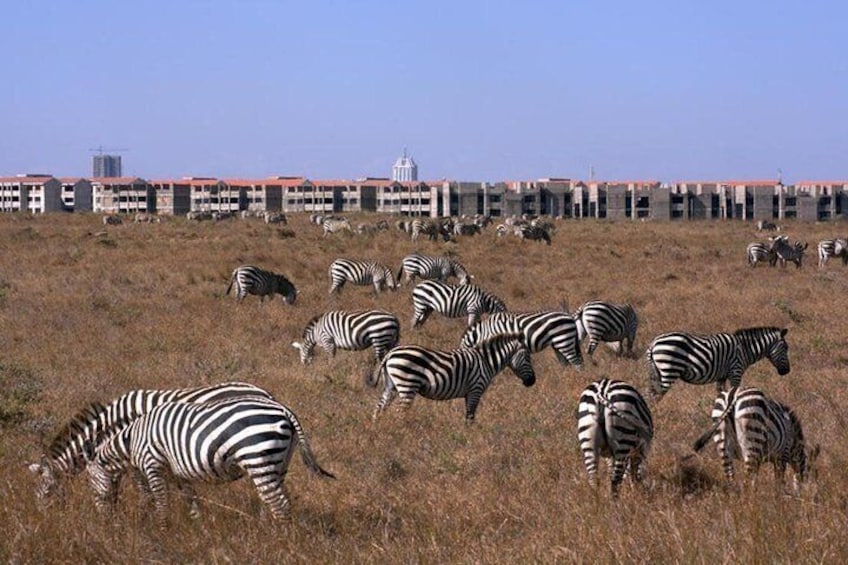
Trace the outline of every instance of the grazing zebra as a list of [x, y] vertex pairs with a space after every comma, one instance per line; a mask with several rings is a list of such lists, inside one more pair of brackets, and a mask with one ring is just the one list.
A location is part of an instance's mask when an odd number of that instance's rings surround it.
[[479, 235], [481, 232], [481, 226], [473, 223], [470, 224], [456, 223], [453, 230], [454, 235], [459, 236], [468, 236]]
[[501, 334], [512, 333], [521, 335], [527, 348], [532, 353], [540, 352], [550, 345], [553, 349], [559, 362], [563, 365], [571, 364], [578, 370], [582, 368], [583, 362], [578, 335], [578, 330], [574, 319], [566, 313], [551, 311], [542, 311], [533, 313], [516, 313], [498, 312], [467, 328], [461, 340], [462, 346], [471, 347], [485, 340]]
[[382, 379], [384, 383], [384, 390], [373, 414], [374, 419], [389, 406], [396, 394], [401, 406], [407, 410], [417, 394], [433, 400], [465, 399], [466, 423], [473, 423], [480, 399], [496, 375], [509, 366], [527, 388], [535, 384], [535, 375], [530, 358], [530, 353], [524, 344], [523, 337], [515, 334], [504, 334], [489, 339], [471, 348], [464, 347], [450, 351], [439, 351], [417, 346], [400, 346], [391, 350], [372, 374], [367, 384], [375, 388]]
[[779, 227], [774, 223], [770, 221], [766, 220], [759, 220], [757, 223], [757, 229], [760, 231], [779, 231]]
[[848, 240], [841, 238], [825, 240], [819, 242], [817, 247], [819, 260], [818, 265], [821, 268], [825, 266], [828, 260], [832, 257], [841, 257], [843, 265], [848, 265]]
[[353, 234], [353, 229], [348, 219], [343, 219], [325, 218], [321, 224], [323, 228], [323, 237], [327, 237], [330, 234], [345, 230]]
[[770, 266], [774, 266], [777, 260], [777, 256], [773, 249], [773, 245], [760, 242], [753, 242], [748, 245], [746, 251], [747, 260], [750, 267], [755, 267], [758, 262], [765, 261], [769, 262]]
[[287, 225], [287, 218], [285, 214], [280, 212], [275, 212], [265, 211], [263, 215], [264, 221], [267, 224], [278, 224]]
[[790, 244], [788, 236], [778, 236], [773, 239], [773, 249], [782, 267], [785, 267], [787, 262], [794, 262], [797, 268], [801, 268], [804, 253], [808, 246], [807, 242], [796, 241]]
[[419, 219], [412, 220], [410, 231], [411, 231], [411, 241], [417, 241], [422, 233], [427, 236], [429, 240], [434, 241], [441, 235], [444, 241], [450, 241], [450, 232], [446, 230], [443, 224], [429, 220]]
[[647, 350], [647, 356], [652, 393], [659, 399], [666, 393], [677, 378], [689, 383], [702, 385], [715, 381], [718, 392], [722, 391], [728, 379], [732, 387], [739, 386], [744, 372], [747, 368], [765, 357], [769, 360], [781, 376], [790, 373], [790, 365], [785, 337], [788, 330], [774, 327], [757, 327], [737, 330], [733, 333], [722, 333], [710, 335], [697, 335], [679, 332], [662, 334], [654, 339]]
[[85, 444], [92, 441], [98, 442], [105, 436], [124, 428], [131, 422], [155, 406], [168, 402], [195, 403], [204, 403], [239, 397], [255, 397], [272, 399], [271, 394], [259, 387], [244, 382], [229, 382], [208, 386], [165, 390], [132, 390], [114, 400], [107, 405], [93, 403], [74, 416], [55, 437], [40, 462], [29, 465], [29, 470], [38, 476], [36, 495], [38, 500], [44, 501], [51, 497], [60, 485], [60, 479], [66, 475], [73, 476], [83, 470], [85, 464], [84, 449]]
[[507, 310], [503, 301], [494, 295], [474, 285], [453, 285], [435, 280], [426, 280], [415, 286], [413, 290], [413, 302], [414, 312], [412, 325], [413, 329], [424, 323], [433, 310], [437, 311], [447, 317], [454, 318], [467, 315], [467, 325], [472, 325], [477, 322], [483, 313], [505, 312]]
[[379, 295], [384, 287], [394, 291], [399, 287], [391, 270], [383, 264], [373, 261], [354, 260], [341, 258], [333, 261], [329, 269], [329, 275], [331, 282], [329, 294], [340, 293], [342, 287], [348, 281], [355, 285], [373, 285], [375, 294]]
[[102, 221], [103, 225], [120, 225], [124, 222], [120, 215], [106, 215], [102, 217]]
[[446, 256], [431, 256], [415, 253], [405, 256], [396, 277], [399, 284], [406, 274], [406, 284], [414, 282], [416, 278], [445, 281], [450, 277], [457, 277], [459, 285], [465, 285], [469, 283], [471, 278], [466, 269], [456, 260]]
[[289, 505], [283, 485], [295, 444], [299, 445], [302, 459], [310, 471], [321, 477], [334, 478], [332, 474], [320, 467], [315, 458], [303, 429], [293, 411], [270, 399], [239, 398], [204, 404], [165, 403], [155, 407], [112, 436], [95, 450], [87, 453], [89, 482], [96, 494], [96, 503], [100, 510], [111, 510], [116, 502], [118, 486], [123, 475], [130, 471], [153, 498], [158, 525], [164, 528], [167, 521], [168, 506], [165, 476], [174, 477], [195, 508], [197, 500], [191, 482], [229, 482], [246, 475], [252, 480], [260, 497], [269, 507], [273, 516], [278, 519], [288, 517]]
[[400, 324], [396, 316], [388, 312], [375, 310], [349, 312], [332, 311], [313, 317], [307, 324], [302, 335], [302, 342], [293, 341], [292, 346], [300, 351], [300, 360], [304, 365], [311, 362], [315, 345], [319, 345], [331, 356], [335, 355], [336, 348], [347, 350], [358, 351], [373, 347], [377, 362], [381, 361], [387, 352], [398, 344], [400, 336]]
[[611, 488], [613, 496], [617, 495], [619, 486], [628, 470], [634, 482], [642, 481], [644, 461], [648, 456], [653, 436], [653, 426], [651, 413], [643, 397], [632, 385], [618, 380], [603, 379], [592, 383], [584, 389], [579, 399], [577, 416], [578, 440], [589, 479], [592, 484], [597, 484], [597, 464], [599, 456], [612, 458]]
[[516, 234], [522, 239], [541, 241], [545, 241], [547, 245], [551, 245], [551, 238], [547, 230], [541, 227], [533, 225], [522, 225], [518, 227]]
[[800, 421], [793, 411], [782, 403], [769, 398], [760, 389], [732, 387], [729, 391], [722, 391], [716, 399], [711, 415], [714, 425], [694, 443], [693, 448], [696, 452], [701, 450], [712, 436], [722, 460], [725, 476], [730, 481], [734, 481], [733, 458], [742, 459], [745, 464], [747, 477], [752, 483], [762, 462], [772, 462], [778, 483], [782, 485], [787, 464], [791, 466], [794, 472], [793, 484], [797, 492], [819, 452], [819, 445], [807, 450]]
[[573, 317], [576, 323], [580, 342], [588, 335], [589, 341], [587, 352], [591, 358], [600, 341], [613, 343], [619, 356], [626, 354], [632, 357], [635, 338], [638, 327], [638, 318], [635, 311], [630, 304], [615, 304], [599, 301], [589, 301], [584, 304], [575, 312]]
[[236, 298], [239, 303], [249, 294], [260, 296], [260, 302], [264, 302], [265, 296], [269, 296], [273, 299], [274, 294], [281, 294], [287, 304], [295, 304], [297, 293], [295, 286], [284, 276], [253, 266], [246, 265], [236, 268], [232, 273], [229, 285], [225, 294], [229, 294], [234, 284], [236, 285]]

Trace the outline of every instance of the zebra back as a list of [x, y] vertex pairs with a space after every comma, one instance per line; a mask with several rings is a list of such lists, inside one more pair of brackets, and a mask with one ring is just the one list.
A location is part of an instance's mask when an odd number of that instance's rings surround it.
[[293, 341], [292, 346], [299, 350], [301, 362], [305, 364], [312, 362], [315, 344], [319, 344], [333, 354], [336, 347], [354, 351], [366, 349], [373, 346], [378, 360], [382, 359], [386, 352], [397, 344], [400, 338], [400, 323], [394, 314], [380, 310], [352, 311], [332, 311], [314, 316], [307, 324], [302, 335], [302, 342]]

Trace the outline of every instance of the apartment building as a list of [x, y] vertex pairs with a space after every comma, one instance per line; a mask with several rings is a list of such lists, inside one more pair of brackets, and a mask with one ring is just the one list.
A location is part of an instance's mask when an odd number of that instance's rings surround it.
[[0, 212], [23, 212], [36, 213], [57, 212], [65, 210], [62, 199], [62, 183], [57, 179], [50, 175], [36, 173], [5, 177], [0, 177]]
[[93, 202], [93, 211], [98, 213], [113, 214], [133, 214], [137, 212], [151, 213], [156, 211], [156, 201], [153, 188], [146, 180], [136, 177], [98, 177], [91, 179]]

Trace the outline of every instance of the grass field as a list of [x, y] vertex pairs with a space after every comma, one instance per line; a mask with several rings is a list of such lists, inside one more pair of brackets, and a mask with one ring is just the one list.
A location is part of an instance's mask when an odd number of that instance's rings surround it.
[[[0, 512], [0, 561], [19, 563], [46, 562], [405, 562], [817, 562], [842, 563], [848, 560], [848, 483], [845, 408], [848, 404], [848, 270], [835, 260], [817, 270], [815, 242], [847, 233], [846, 223], [787, 223], [786, 234], [811, 242], [804, 268], [746, 267], [745, 244], [766, 237], [744, 222], [635, 223], [592, 221], [560, 221], [552, 245], [495, 238], [492, 231], [453, 244], [418, 242], [394, 231], [366, 237], [340, 234], [324, 239], [306, 216], [296, 216], [283, 228], [243, 219], [215, 224], [172, 219], [157, 225], [102, 226], [99, 216], [0, 215]], [[334, 361], [319, 349], [311, 367], [301, 366], [292, 344], [312, 315], [331, 309], [384, 308], [397, 314], [403, 325], [402, 341], [446, 349], [457, 347], [465, 321], [432, 315], [420, 330], [410, 331], [411, 286], [375, 298], [369, 287], [346, 286], [339, 297], [329, 297], [327, 267], [337, 257], [376, 258], [395, 269], [409, 252], [443, 253], [449, 246], [475, 277], [475, 282], [501, 297], [515, 311], [578, 306], [589, 298], [632, 303], [640, 317], [636, 359], [618, 358], [602, 346], [582, 372], [560, 366], [549, 349], [533, 357], [538, 383], [528, 390], [507, 370], [484, 395], [474, 426], [465, 426], [463, 401], [433, 402], [418, 398], [406, 414], [391, 410], [373, 425], [370, 417], [380, 393], [362, 382], [372, 363], [372, 353], [339, 351]], [[201, 486], [203, 517], [193, 522], [176, 494], [170, 497], [174, 514], [167, 533], [160, 533], [128, 482], [113, 518], [98, 515], [83, 475], [67, 481], [64, 496], [43, 510], [33, 496], [35, 481], [26, 468], [70, 417], [92, 400], [107, 401], [131, 389], [184, 387], [230, 380], [245, 380], [267, 388], [300, 417], [321, 465], [337, 475], [335, 482], [314, 478], [295, 454], [286, 483], [292, 502], [292, 521], [275, 524], [248, 482]], [[715, 387], [676, 383], [661, 402], [651, 404], [656, 430], [645, 489], [625, 485], [618, 501], [611, 500], [605, 467], [598, 490], [588, 485], [577, 445], [575, 412], [578, 395], [589, 382], [604, 375], [647, 387], [644, 347], [658, 333], [674, 330], [708, 333], [765, 325], [787, 326], [792, 372], [781, 378], [766, 360], [748, 369], [743, 381], [790, 405], [802, 419], [809, 442], [822, 444], [816, 479], [797, 496], [776, 489], [770, 468], [762, 468], [756, 487], [741, 491], [726, 488], [713, 446], [693, 457], [689, 446], [708, 425]], [[232, 268], [250, 262], [288, 275], [300, 292], [295, 306], [248, 297], [241, 306], [224, 294]]]

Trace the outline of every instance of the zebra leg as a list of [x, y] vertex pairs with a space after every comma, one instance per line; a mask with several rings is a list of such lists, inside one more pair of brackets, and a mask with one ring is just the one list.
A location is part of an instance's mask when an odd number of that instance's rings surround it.
[[481, 392], [474, 391], [465, 396], [466, 414], [465, 422], [469, 425], [474, 423], [475, 416], [481, 397]]
[[145, 476], [137, 469], [133, 469], [131, 473], [130, 472], [133, 481], [140, 493], [140, 501], [143, 507], [148, 506], [152, 501], [152, 495], [150, 487], [146, 480]]
[[150, 458], [145, 458], [142, 471], [146, 481], [150, 488], [154, 504], [157, 525], [164, 530], [167, 525], [167, 514], [168, 510], [167, 489], [161, 470], [155, 462], [150, 461]]
[[611, 491], [613, 497], [617, 497], [620, 485], [624, 478], [625, 473], [628, 464], [629, 458], [627, 454], [614, 454], [611, 482]]
[[183, 480], [177, 480], [177, 487], [182, 498], [189, 505], [189, 517], [195, 520], [200, 517], [199, 500], [193, 485], [189, 481]]
[[416, 308], [413, 318], [412, 328], [414, 329], [423, 324], [427, 319], [432, 311], [430, 308], [425, 307], [420, 310]]
[[593, 336], [590, 336], [589, 344], [587, 350], [587, 352], [591, 360], [596, 364], [596, 363], [593, 357], [593, 354], [596, 349], [598, 345], [598, 339]]
[[470, 310], [469, 309], [468, 314], [467, 324], [469, 327], [474, 325], [479, 319], [480, 315], [479, 311], [475, 310]]
[[394, 384], [390, 376], [386, 374], [385, 379], [385, 387], [380, 399], [372, 415], [372, 420], [376, 420], [381, 413], [391, 404], [397, 392]]
[[269, 508], [275, 520], [284, 520], [290, 518], [290, 503], [285, 491], [284, 484], [284, 480], [288, 470], [280, 468], [277, 472], [270, 475], [258, 472], [250, 477], [254, 484], [260, 498]]
[[597, 472], [597, 462], [598, 454], [596, 448], [590, 444], [581, 446], [583, 453], [583, 461], [587, 474], [590, 485], [596, 488], [598, 483]]

